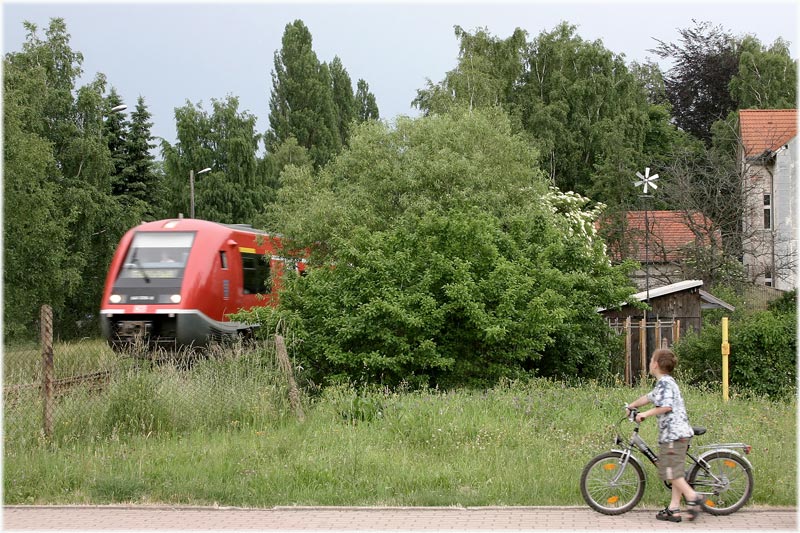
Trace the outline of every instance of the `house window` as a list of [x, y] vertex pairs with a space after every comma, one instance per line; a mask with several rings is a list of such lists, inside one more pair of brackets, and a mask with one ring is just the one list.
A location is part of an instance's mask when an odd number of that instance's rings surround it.
[[771, 194], [764, 194], [764, 201], [763, 199], [764, 207], [764, 229], [771, 229], [772, 224], [771, 223]]
[[765, 283], [766, 286], [771, 287], [773, 284], [772, 271], [770, 270], [766, 270], [764, 275]]

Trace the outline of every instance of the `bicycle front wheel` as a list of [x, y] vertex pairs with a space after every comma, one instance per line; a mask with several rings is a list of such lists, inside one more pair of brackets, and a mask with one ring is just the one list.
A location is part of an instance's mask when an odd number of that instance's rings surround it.
[[693, 465], [687, 480], [697, 493], [704, 510], [712, 515], [729, 515], [744, 506], [751, 497], [754, 482], [751, 468], [749, 464], [737, 455], [729, 452], [719, 451], [709, 454], [703, 458], [704, 464], [697, 463]]
[[633, 460], [629, 460], [627, 464], [623, 464], [623, 453], [616, 451], [611, 451], [598, 455], [587, 464], [582, 473], [580, 483], [581, 494], [588, 505], [594, 510], [607, 515], [617, 515], [625, 513], [637, 505], [644, 493], [645, 487], [645, 475], [640, 465]]

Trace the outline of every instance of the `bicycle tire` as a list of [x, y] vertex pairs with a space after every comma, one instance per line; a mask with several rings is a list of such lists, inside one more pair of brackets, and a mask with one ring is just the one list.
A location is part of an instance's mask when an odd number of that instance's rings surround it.
[[615, 484], [612, 479], [618, 474], [623, 453], [616, 451], [609, 451], [593, 458], [584, 468], [581, 475], [580, 484], [581, 494], [588, 505], [597, 512], [608, 515], [619, 515], [629, 511], [637, 505], [644, 494], [646, 481], [645, 474], [639, 463], [629, 460], [620, 478]]
[[[738, 510], [746, 504], [752, 495], [754, 482], [752, 470], [749, 464], [736, 454], [724, 451], [718, 451], [707, 455], [703, 459], [709, 466], [708, 471], [699, 464], [694, 464], [688, 476], [688, 482], [700, 496], [699, 500], [703, 510], [713, 515], [728, 515]], [[718, 481], [707, 472], [717, 477]]]

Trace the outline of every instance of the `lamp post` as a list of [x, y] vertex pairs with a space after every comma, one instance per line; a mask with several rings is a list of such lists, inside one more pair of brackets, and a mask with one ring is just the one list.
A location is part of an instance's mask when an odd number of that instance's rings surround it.
[[[195, 173], [192, 168], [190, 171], [190, 218], [194, 219], [195, 215], [195, 200], [194, 187]], [[211, 168], [207, 167], [197, 172], [198, 176], [205, 173], [211, 171]]]

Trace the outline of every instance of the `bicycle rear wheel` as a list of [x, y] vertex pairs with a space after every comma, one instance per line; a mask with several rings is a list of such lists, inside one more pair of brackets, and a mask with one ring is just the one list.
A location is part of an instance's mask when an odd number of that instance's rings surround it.
[[698, 494], [701, 505], [706, 512], [715, 515], [727, 515], [736, 511], [746, 504], [751, 497], [754, 483], [752, 471], [748, 463], [735, 454], [723, 451], [717, 451], [702, 458], [707, 465], [694, 464], [688, 476], [687, 480]]
[[617, 451], [611, 451], [599, 455], [592, 459], [585, 467], [582, 473], [580, 481], [581, 494], [588, 505], [594, 510], [607, 515], [617, 515], [625, 513], [637, 505], [644, 493], [645, 487], [645, 475], [641, 467], [637, 462], [630, 460], [624, 466], [622, 462], [623, 454]]

